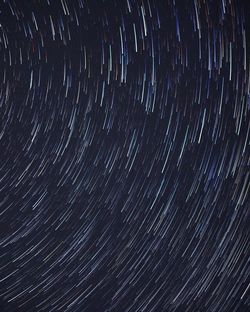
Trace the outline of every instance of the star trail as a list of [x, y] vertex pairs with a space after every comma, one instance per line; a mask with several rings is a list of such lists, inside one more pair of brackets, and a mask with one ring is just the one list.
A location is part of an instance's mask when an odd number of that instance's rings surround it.
[[250, 43], [250, 7], [248, 1], [237, 0], [4, 0], [0, 4], [0, 291], [1, 311], [49, 312], [56, 311], [81, 312], [130, 312], [233, 311], [250, 311]]

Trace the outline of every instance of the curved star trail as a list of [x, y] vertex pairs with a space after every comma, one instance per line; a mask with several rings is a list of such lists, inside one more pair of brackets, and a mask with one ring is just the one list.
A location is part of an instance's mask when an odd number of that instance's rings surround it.
[[98, 1], [40, 0], [23, 1], [5, 0], [0, 3], [0, 58], [1, 62], [0, 115], [0, 294], [4, 311], [67, 311], [72, 312], [103, 311], [248, 311], [250, 307], [250, 233], [249, 229], [250, 147], [250, 63], [249, 8], [244, 1], [229, 0], [157, 1], [146, 0]]

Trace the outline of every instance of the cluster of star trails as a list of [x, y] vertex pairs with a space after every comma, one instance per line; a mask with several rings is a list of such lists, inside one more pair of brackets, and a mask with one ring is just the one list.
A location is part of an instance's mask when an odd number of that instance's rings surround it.
[[40, 312], [44, 311], [93, 312], [219, 311], [248, 311], [250, 307], [250, 218], [250, 24], [248, 20], [250, 9], [244, 1], [228, 0], [209, 1], [205, 0], [139, 0], [33, 0], [29, 1], [3, 0], [0, 4], [0, 271], [0, 299], [6, 311]]

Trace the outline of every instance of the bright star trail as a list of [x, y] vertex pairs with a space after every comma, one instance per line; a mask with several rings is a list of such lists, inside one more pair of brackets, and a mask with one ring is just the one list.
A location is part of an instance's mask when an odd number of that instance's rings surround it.
[[250, 24], [250, 2], [240, 0], [22, 0], [2, 0], [0, 4], [0, 238], [0, 311], [47, 312], [57, 311], [80, 312], [207, 312], [250, 311]]

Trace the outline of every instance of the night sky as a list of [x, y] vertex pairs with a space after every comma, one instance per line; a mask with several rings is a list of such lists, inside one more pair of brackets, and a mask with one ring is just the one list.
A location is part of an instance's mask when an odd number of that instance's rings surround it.
[[1, 0], [0, 8], [0, 312], [49, 312], [56, 311], [79, 312], [211, 312], [250, 311], [250, 1], [234, 0]]

